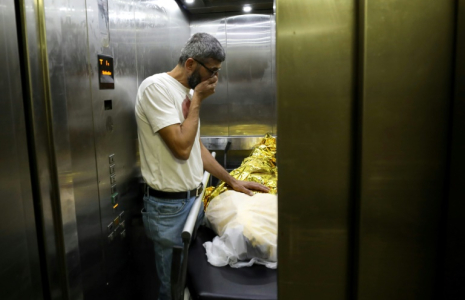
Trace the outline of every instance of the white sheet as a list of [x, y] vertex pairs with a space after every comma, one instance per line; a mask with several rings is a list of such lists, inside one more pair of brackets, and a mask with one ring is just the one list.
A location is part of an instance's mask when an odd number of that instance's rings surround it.
[[205, 214], [207, 222], [210, 226], [219, 236], [214, 238], [213, 242], [208, 242], [204, 244], [206, 250], [208, 261], [215, 266], [224, 266], [228, 264], [232, 267], [236, 268], [250, 266], [255, 263], [264, 265], [270, 268], [277, 268], [277, 195], [257, 193], [253, 196], [249, 196], [235, 191], [226, 191], [213, 199], [210, 203]]

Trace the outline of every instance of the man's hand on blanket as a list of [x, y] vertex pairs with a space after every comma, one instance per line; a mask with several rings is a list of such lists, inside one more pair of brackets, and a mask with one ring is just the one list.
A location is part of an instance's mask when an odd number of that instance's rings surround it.
[[250, 196], [253, 196], [253, 192], [250, 190], [254, 190], [263, 192], [267, 193], [269, 192], [269, 188], [265, 186], [255, 182], [243, 181], [239, 180], [235, 180], [229, 184], [235, 191], [241, 192], [246, 194]]

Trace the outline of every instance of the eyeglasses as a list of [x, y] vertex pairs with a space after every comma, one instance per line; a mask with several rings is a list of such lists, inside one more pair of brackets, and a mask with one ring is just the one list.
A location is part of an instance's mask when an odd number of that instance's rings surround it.
[[200, 64], [202, 66], [211, 73], [211, 77], [215, 76], [216, 75], [220, 72], [221, 69], [213, 70], [212, 70], [204, 65], [203, 63], [194, 58], [193, 59], [193, 60]]

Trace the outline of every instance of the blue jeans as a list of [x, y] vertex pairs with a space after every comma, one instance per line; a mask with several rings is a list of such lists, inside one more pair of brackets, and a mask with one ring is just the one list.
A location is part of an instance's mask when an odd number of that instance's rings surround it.
[[[196, 197], [181, 199], [164, 199], [146, 195], [144, 197], [144, 207], [142, 214], [145, 230], [148, 236], [154, 243], [156, 268], [160, 283], [159, 300], [171, 300], [171, 286], [170, 281], [172, 257], [172, 246], [183, 246], [181, 235], [183, 228]], [[195, 227], [196, 230], [201, 222], [204, 216], [203, 206], [201, 206]]]

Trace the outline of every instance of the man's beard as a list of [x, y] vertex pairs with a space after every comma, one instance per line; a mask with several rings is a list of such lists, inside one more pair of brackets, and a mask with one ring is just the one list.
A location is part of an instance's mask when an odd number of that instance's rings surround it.
[[201, 81], [201, 77], [197, 68], [188, 78], [188, 84], [191, 89], [195, 89], [195, 88]]

